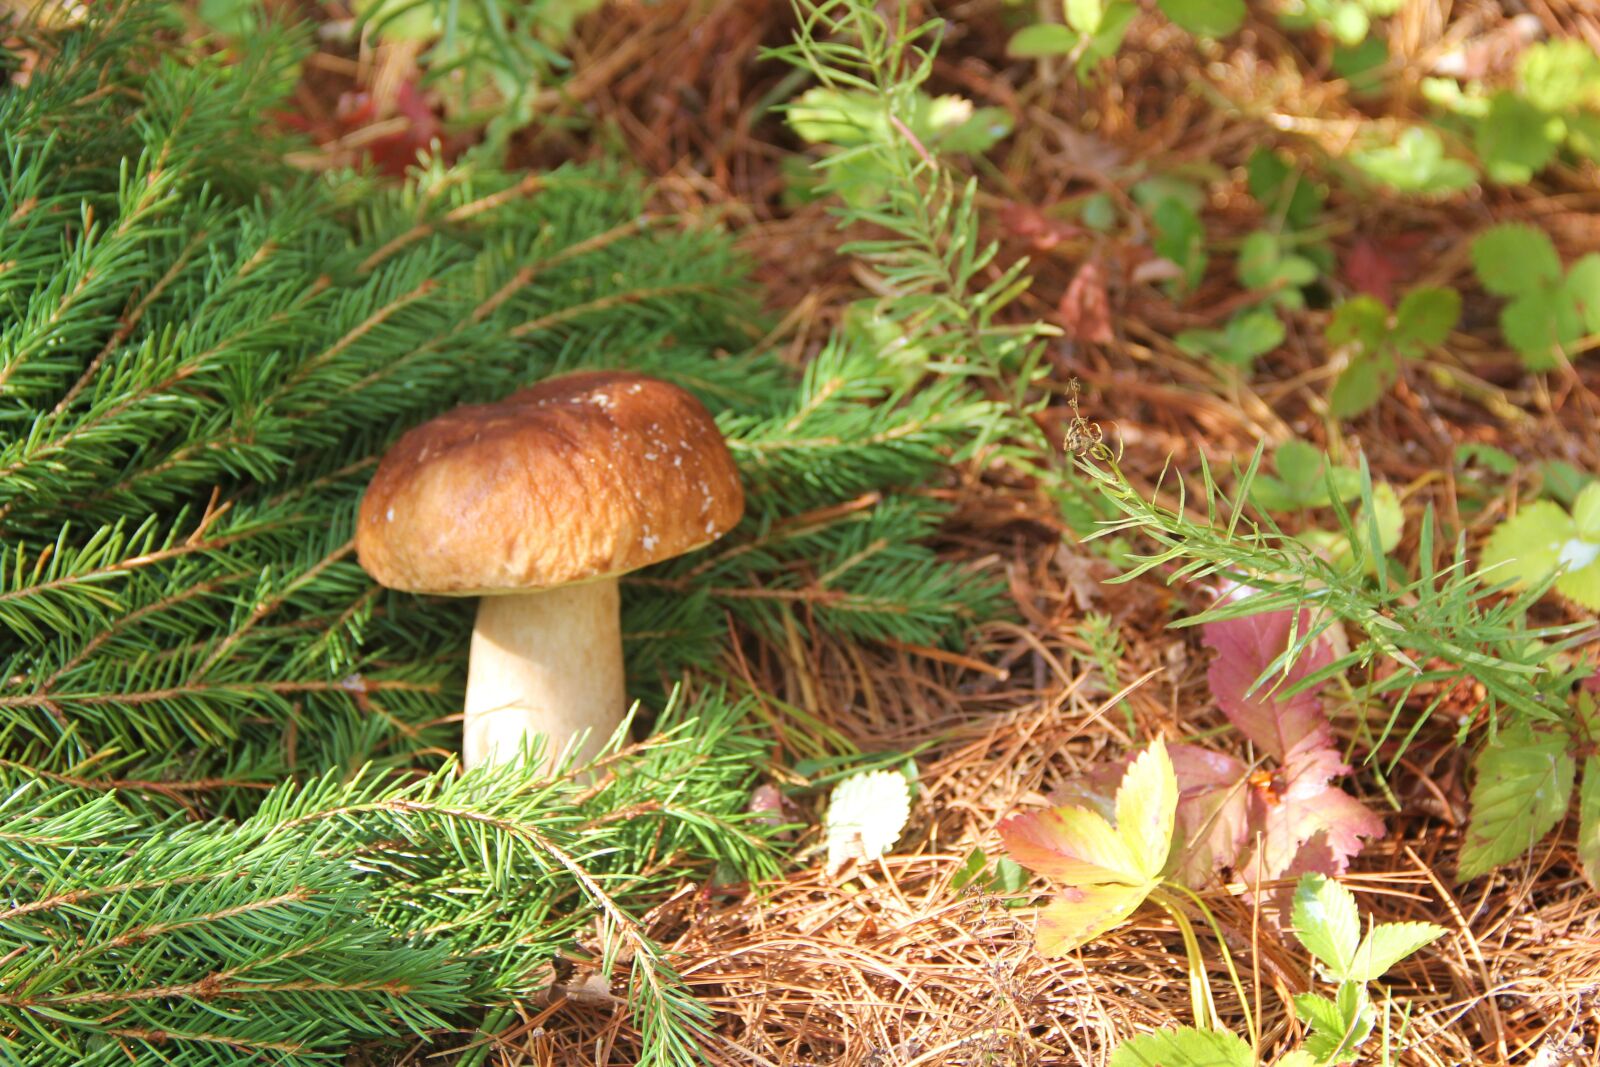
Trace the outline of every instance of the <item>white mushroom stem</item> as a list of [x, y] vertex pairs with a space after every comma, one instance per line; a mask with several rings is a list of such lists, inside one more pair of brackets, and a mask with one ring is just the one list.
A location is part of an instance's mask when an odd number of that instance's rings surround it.
[[530, 735], [543, 735], [546, 766], [577, 735], [587, 730], [587, 738], [578, 750], [579, 759], [592, 757], [612, 735], [626, 712], [617, 579], [608, 578], [526, 594], [481, 597], [472, 639], [465, 705], [463, 763], [466, 768], [514, 760]]

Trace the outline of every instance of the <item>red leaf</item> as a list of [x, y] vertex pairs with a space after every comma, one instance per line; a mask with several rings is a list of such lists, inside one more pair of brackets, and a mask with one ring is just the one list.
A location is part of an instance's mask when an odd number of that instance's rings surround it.
[[1208, 670], [1208, 680], [1214, 697], [1231, 722], [1265, 752], [1280, 760], [1309, 738], [1324, 746], [1331, 742], [1331, 730], [1316, 694], [1320, 684], [1288, 698], [1273, 695], [1333, 662], [1333, 651], [1325, 635], [1319, 638], [1285, 675], [1276, 675], [1252, 693], [1251, 688], [1266, 669], [1288, 647], [1292, 626], [1297, 637], [1307, 631], [1311, 616], [1303, 610], [1296, 626], [1294, 611], [1282, 610], [1203, 624], [1202, 641], [1217, 653]]
[[1065, 239], [1075, 236], [1082, 232], [1080, 227], [1047, 215], [1035, 205], [1017, 202], [1008, 202], [1000, 209], [999, 218], [1001, 225], [1010, 236], [1027, 241], [1035, 251], [1048, 251]]
[[1425, 238], [1424, 234], [1412, 233], [1387, 238], [1359, 237], [1343, 257], [1342, 270], [1344, 277], [1357, 291], [1374, 296], [1390, 307], [1394, 307], [1394, 291], [1397, 284], [1415, 273], [1415, 254]]
[[1090, 259], [1080, 267], [1061, 299], [1057, 311], [1057, 318], [1070, 336], [1082, 341], [1104, 344], [1110, 344], [1114, 339], [1111, 323], [1110, 305], [1103, 271], [1097, 260]]

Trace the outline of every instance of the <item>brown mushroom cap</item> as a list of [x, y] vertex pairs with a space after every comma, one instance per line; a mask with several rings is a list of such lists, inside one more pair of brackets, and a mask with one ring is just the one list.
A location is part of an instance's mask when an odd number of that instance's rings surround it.
[[495, 403], [458, 408], [406, 433], [383, 458], [364, 498], [358, 519], [357, 548], [361, 565], [383, 586], [420, 593], [472, 596], [525, 592], [627, 572], [704, 546], [734, 526], [743, 513], [743, 493], [735, 465], [714, 420], [694, 395], [660, 380], [628, 372], [581, 372], [554, 378]]

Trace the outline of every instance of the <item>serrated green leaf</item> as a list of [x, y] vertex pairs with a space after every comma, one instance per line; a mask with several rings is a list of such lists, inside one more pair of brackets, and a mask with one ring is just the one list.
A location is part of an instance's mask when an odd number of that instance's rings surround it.
[[1295, 1049], [1281, 1057], [1274, 1063], [1273, 1067], [1318, 1067], [1318, 1060], [1309, 1052], [1302, 1049]]
[[1585, 330], [1589, 333], [1600, 333], [1600, 253], [1589, 253], [1582, 257], [1569, 269], [1564, 287], [1565, 291], [1577, 306], [1582, 316]]
[[1393, 359], [1369, 353], [1361, 353], [1352, 357], [1336, 379], [1329, 395], [1329, 411], [1335, 417], [1341, 419], [1353, 418], [1375, 406], [1398, 375]]
[[1107, 1067], [1255, 1067], [1256, 1061], [1250, 1045], [1235, 1035], [1219, 1030], [1202, 1030], [1186, 1027], [1138, 1036], [1123, 1043], [1111, 1056]]
[[1462, 300], [1458, 290], [1446, 287], [1422, 287], [1411, 291], [1402, 299], [1395, 315], [1394, 339], [1399, 344], [1438, 345], [1443, 343], [1460, 318]]
[[1591, 755], [1585, 758], [1579, 797], [1579, 822], [1577, 852], [1583, 870], [1592, 887], [1600, 890], [1600, 757]]
[[1373, 296], [1362, 294], [1345, 301], [1336, 308], [1330, 318], [1324, 334], [1329, 344], [1336, 347], [1354, 344], [1368, 350], [1376, 349], [1382, 342], [1388, 330], [1388, 308]]
[[1361, 939], [1360, 917], [1354, 897], [1342, 884], [1321, 874], [1308, 874], [1301, 877], [1295, 889], [1292, 915], [1294, 935], [1337, 981], [1350, 976]]
[[1057, 23], [1038, 23], [1023, 28], [1011, 37], [1007, 45], [1007, 54], [1016, 58], [1041, 58], [1071, 54], [1081, 38], [1080, 35], [1067, 26]]
[[1578, 492], [1572, 503], [1571, 514], [1577, 536], [1589, 540], [1600, 540], [1600, 483], [1590, 481]]
[[1471, 258], [1480, 281], [1488, 292], [1503, 296], [1517, 296], [1558, 284], [1562, 279], [1561, 263], [1553, 242], [1542, 230], [1528, 224], [1508, 223], [1492, 227], [1475, 238], [1471, 246]]
[[1576, 38], [1534, 43], [1525, 50], [1518, 63], [1518, 78], [1527, 99], [1533, 106], [1549, 112], [1559, 112], [1588, 105], [1600, 104], [1600, 58], [1589, 44]]
[[1222, 37], [1234, 33], [1242, 23], [1246, 13], [1245, 0], [1158, 0], [1158, 7], [1174, 23], [1189, 32], [1198, 36]]
[[1575, 567], [1558, 578], [1554, 585], [1557, 592], [1569, 600], [1592, 611], [1600, 611], [1600, 543], [1585, 541], [1568, 546], [1576, 559], [1587, 559], [1589, 563]]
[[1557, 351], [1568, 349], [1583, 336], [1583, 322], [1576, 302], [1560, 287], [1530, 291], [1515, 297], [1501, 309], [1500, 324], [1507, 342], [1516, 350], [1527, 368], [1534, 372], [1550, 370], [1558, 366]]
[[1476, 143], [1478, 154], [1484, 162], [1486, 173], [1494, 180], [1503, 184], [1519, 184], [1527, 182], [1554, 158], [1564, 131], [1551, 123], [1547, 115], [1513, 92], [1501, 91], [1492, 97], [1487, 115], [1477, 124]]
[[1566, 733], [1552, 730], [1537, 730], [1527, 723], [1505, 728], [1479, 754], [1475, 762], [1476, 780], [1471, 793], [1470, 819], [1460, 858], [1458, 880], [1467, 881], [1525, 853], [1560, 821], [1569, 806], [1576, 768]]
[[1431, 128], [1414, 126], [1402, 132], [1393, 145], [1369, 149], [1354, 153], [1350, 161], [1371, 178], [1398, 191], [1423, 194], [1443, 194], [1463, 189], [1475, 180], [1475, 172], [1469, 164], [1445, 156], [1443, 143], [1438, 133]]
[[1338, 1007], [1332, 999], [1317, 993], [1305, 993], [1292, 996], [1297, 1015], [1313, 1030], [1337, 1034], [1342, 1033], [1343, 1021]]
[[1291, 438], [1279, 446], [1274, 453], [1274, 465], [1279, 475], [1290, 488], [1296, 492], [1301, 501], [1308, 501], [1326, 496], [1322, 492], [1322, 473], [1327, 461], [1325, 454], [1310, 443], [1297, 438]]
[[1515, 516], [1501, 523], [1488, 540], [1481, 555], [1480, 568], [1488, 581], [1498, 582], [1510, 580], [1521, 586], [1536, 584], [1556, 569], [1563, 544], [1575, 536], [1576, 528], [1570, 516], [1556, 503], [1545, 499], [1524, 505]]
[[1427, 922], [1380, 923], [1368, 933], [1355, 953], [1354, 962], [1348, 977], [1355, 981], [1366, 982], [1376, 980], [1398, 963], [1445, 934], [1446, 928]]

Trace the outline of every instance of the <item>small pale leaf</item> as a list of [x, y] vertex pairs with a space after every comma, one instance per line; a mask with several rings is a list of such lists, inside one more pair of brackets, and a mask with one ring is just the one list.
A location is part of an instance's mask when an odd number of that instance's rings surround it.
[[852, 860], [871, 860], [883, 856], [899, 838], [910, 816], [911, 793], [905, 776], [897, 771], [879, 770], [854, 775], [841, 781], [831, 792], [824, 827], [829, 869], [836, 871]]

